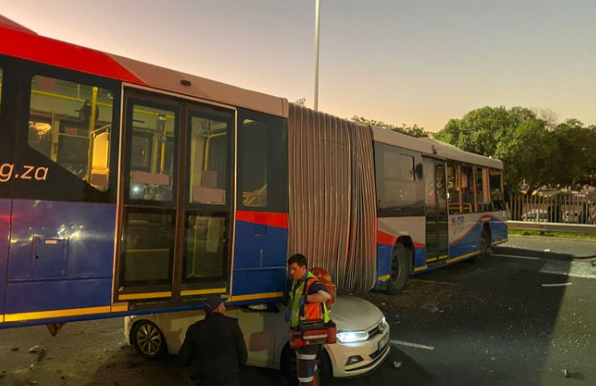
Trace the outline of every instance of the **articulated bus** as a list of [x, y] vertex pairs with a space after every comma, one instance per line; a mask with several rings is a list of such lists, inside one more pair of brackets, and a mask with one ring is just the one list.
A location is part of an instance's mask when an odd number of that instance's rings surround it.
[[362, 293], [377, 287], [396, 293], [406, 284], [408, 276], [479, 255], [507, 238], [502, 199], [502, 162], [465, 152], [430, 139], [417, 139], [367, 125], [361, 125], [292, 104], [287, 100], [43, 37], [0, 16], [0, 328], [196, 308], [201, 308], [207, 294], [224, 294], [235, 305], [281, 300], [286, 288], [286, 259], [297, 251], [307, 255], [311, 264], [329, 269], [340, 292]]

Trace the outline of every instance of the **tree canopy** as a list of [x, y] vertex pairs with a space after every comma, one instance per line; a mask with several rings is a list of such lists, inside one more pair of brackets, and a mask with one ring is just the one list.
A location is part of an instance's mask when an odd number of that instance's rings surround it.
[[461, 149], [483, 155], [500, 159], [504, 162], [506, 180], [514, 191], [525, 185], [530, 190], [542, 186], [574, 187], [584, 185], [596, 185], [596, 126], [585, 127], [578, 119], [569, 119], [561, 123], [556, 123], [556, 113], [550, 110], [533, 110], [521, 107], [506, 108], [502, 106], [493, 108], [487, 106], [469, 112], [462, 119], [451, 119], [444, 129], [435, 134], [434, 138], [451, 144]]
[[351, 120], [355, 122], [367, 124], [375, 126], [404, 134], [415, 137], [429, 137], [428, 132], [425, 131], [424, 128], [420, 127], [415, 124], [412, 126], [407, 126], [406, 124], [402, 124], [402, 126], [397, 126], [389, 124], [379, 121], [368, 119], [363, 117], [353, 116]]

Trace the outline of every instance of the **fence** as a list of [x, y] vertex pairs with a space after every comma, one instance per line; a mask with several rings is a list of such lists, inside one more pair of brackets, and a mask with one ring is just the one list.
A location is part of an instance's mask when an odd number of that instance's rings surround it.
[[509, 216], [508, 220], [530, 222], [542, 222], [568, 224], [596, 224], [596, 203], [588, 198], [562, 194], [559, 194], [548, 197], [525, 195], [511, 195], [511, 199], [509, 203]]

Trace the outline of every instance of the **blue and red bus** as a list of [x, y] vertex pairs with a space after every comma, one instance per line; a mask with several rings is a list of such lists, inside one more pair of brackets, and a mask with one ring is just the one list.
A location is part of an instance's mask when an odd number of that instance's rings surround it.
[[430, 139], [416, 139], [370, 126], [361, 125], [289, 103], [284, 99], [43, 37], [0, 16], [0, 328], [201, 307], [207, 294], [223, 294], [236, 304], [281, 300], [286, 287], [286, 258], [295, 252], [306, 253], [312, 265], [328, 268], [342, 292], [363, 292], [381, 286], [396, 294], [405, 284], [408, 276], [481, 254], [492, 244], [506, 241], [501, 162], [461, 151]]

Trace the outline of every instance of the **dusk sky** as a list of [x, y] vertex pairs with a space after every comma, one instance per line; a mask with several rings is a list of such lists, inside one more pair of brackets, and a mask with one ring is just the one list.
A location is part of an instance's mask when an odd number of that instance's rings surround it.
[[[460, 118], [469, 111], [485, 106], [521, 107], [550, 109], [559, 114], [559, 121], [575, 117], [587, 125], [596, 125], [596, 0], [321, 0], [319, 110], [344, 118], [356, 115], [396, 125], [417, 125], [434, 132], [441, 130], [450, 118]], [[305, 97], [307, 106], [314, 107], [314, 46], [315, 0], [101, 0], [0, 0], [0, 14], [43, 35], [193, 74], [296, 101]]]

